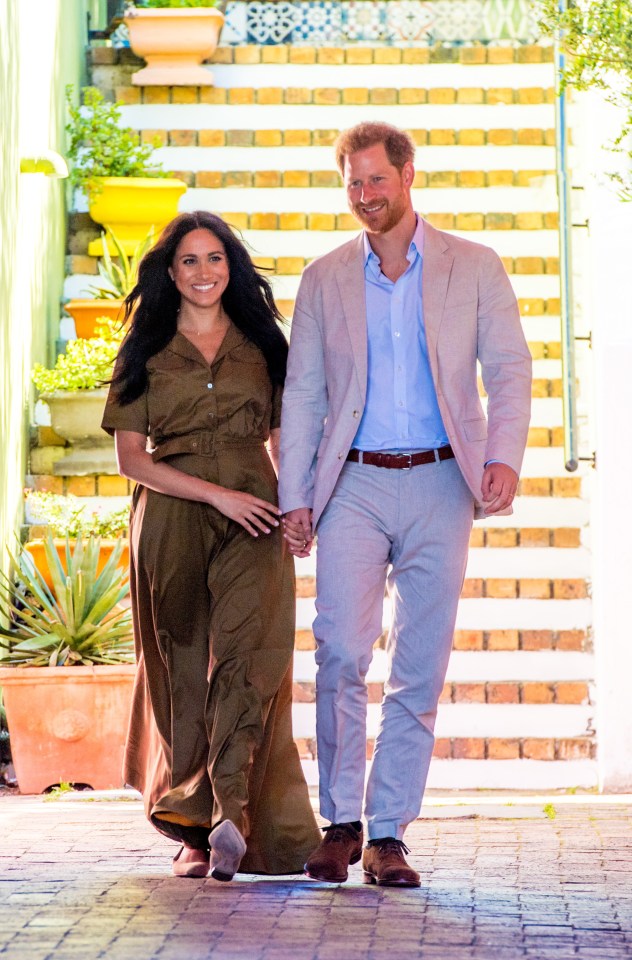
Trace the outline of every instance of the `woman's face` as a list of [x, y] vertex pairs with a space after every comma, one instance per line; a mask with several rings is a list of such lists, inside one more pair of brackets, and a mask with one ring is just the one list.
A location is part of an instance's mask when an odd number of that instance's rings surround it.
[[212, 307], [219, 303], [229, 281], [229, 267], [224, 245], [211, 231], [200, 227], [185, 235], [176, 249], [172, 265], [169, 269], [169, 274], [183, 300], [198, 308]]

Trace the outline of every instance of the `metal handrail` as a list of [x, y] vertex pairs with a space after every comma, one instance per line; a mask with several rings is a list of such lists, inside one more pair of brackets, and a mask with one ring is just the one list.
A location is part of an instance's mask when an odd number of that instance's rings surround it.
[[[565, 92], [561, 89], [555, 99], [556, 149], [556, 177], [559, 211], [560, 310], [562, 377], [563, 420], [565, 469], [570, 472], [576, 471], [579, 464], [578, 447], [577, 398], [575, 355], [574, 306], [572, 285], [571, 192], [568, 170], [567, 102]], [[555, 45], [556, 86], [559, 86], [566, 59], [561, 44], [561, 38], [558, 32]], [[559, 11], [563, 13], [567, 8], [569, 0], [558, 0]]]

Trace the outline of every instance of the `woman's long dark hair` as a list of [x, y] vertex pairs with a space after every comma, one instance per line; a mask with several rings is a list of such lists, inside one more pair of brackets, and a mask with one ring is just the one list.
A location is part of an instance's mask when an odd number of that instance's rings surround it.
[[235, 235], [229, 225], [216, 215], [204, 210], [179, 215], [167, 225], [156, 244], [143, 258], [139, 266], [137, 284], [125, 300], [125, 322], [131, 318], [131, 324], [120, 348], [113, 383], [116, 389], [118, 403], [129, 404], [145, 390], [147, 382], [146, 362], [166, 346], [176, 333], [180, 295], [168, 272], [173, 263], [177, 247], [185, 236], [196, 229], [206, 229], [215, 235], [223, 244], [228, 260], [229, 282], [222, 296], [222, 304], [227, 315], [246, 337], [260, 349], [265, 358], [271, 380], [275, 384], [284, 384], [287, 356], [287, 342], [277, 323], [284, 321], [275, 304], [270, 282], [257, 271], [244, 245]]

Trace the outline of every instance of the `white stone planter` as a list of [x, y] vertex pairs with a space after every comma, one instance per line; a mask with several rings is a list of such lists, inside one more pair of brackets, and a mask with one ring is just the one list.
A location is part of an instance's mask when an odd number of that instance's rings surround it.
[[52, 427], [56, 433], [67, 441], [71, 446], [69, 453], [54, 464], [54, 474], [59, 475], [118, 474], [113, 440], [100, 428], [107, 395], [107, 387], [92, 390], [70, 391], [59, 391], [47, 394], [42, 394], [40, 398], [46, 402], [50, 410]]
[[182, 85], [207, 86], [213, 84], [213, 73], [201, 64], [215, 52], [224, 20], [223, 13], [213, 8], [191, 8], [163, 9], [131, 9], [124, 19], [129, 31], [130, 43], [133, 51], [147, 61], [147, 66], [132, 75], [132, 84], [137, 85]]

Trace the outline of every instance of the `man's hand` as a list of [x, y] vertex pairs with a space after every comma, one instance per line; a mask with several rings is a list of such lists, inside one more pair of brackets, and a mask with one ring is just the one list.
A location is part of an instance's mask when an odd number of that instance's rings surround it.
[[290, 511], [282, 516], [283, 533], [288, 545], [289, 550], [292, 555], [303, 558], [309, 556], [313, 540], [313, 535], [311, 521], [313, 512], [308, 508], [304, 507]]
[[518, 476], [514, 470], [506, 464], [499, 462], [491, 462], [485, 468], [482, 483], [482, 500], [486, 504], [485, 515], [493, 515], [509, 507], [512, 503], [516, 492], [518, 481]]

